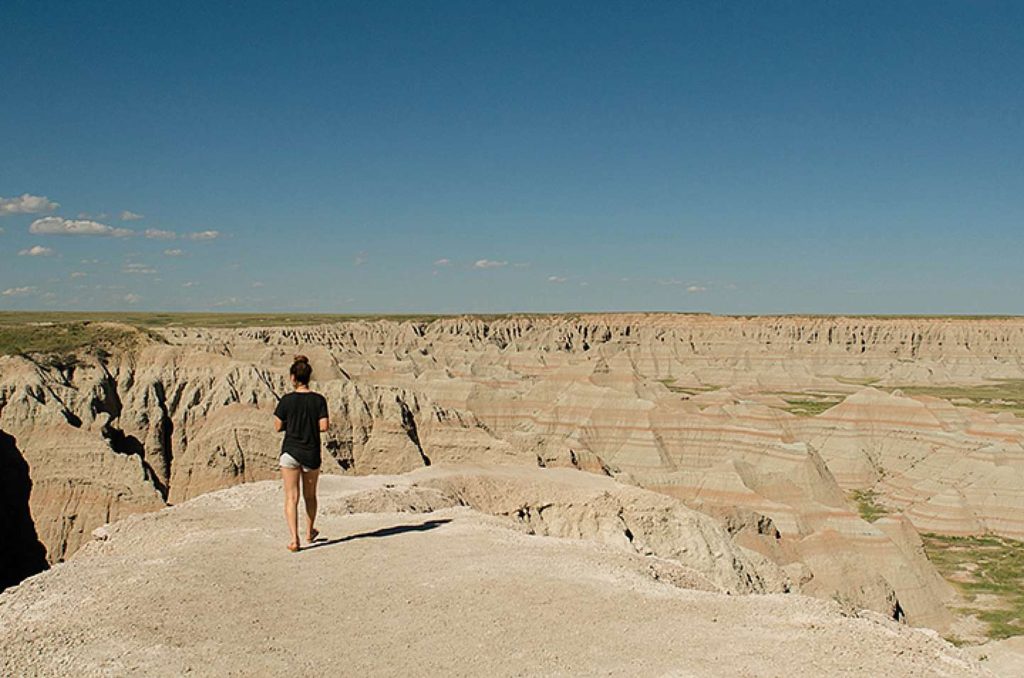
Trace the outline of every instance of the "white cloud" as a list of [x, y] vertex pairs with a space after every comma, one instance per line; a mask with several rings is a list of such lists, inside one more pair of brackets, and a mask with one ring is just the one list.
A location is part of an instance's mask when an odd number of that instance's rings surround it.
[[262, 288], [266, 285], [263, 282], [259, 281], [255, 281], [250, 285], [254, 288]]
[[205, 230], [207, 231], [194, 232], [187, 235], [188, 239], [204, 241], [216, 239], [220, 237], [221, 233], [216, 230]]
[[707, 291], [707, 287], [700, 285], [691, 285], [686, 288], [687, 293], [698, 293]]
[[360, 266], [368, 261], [368, 256], [366, 252], [359, 252], [355, 258], [354, 258], [353, 262], [355, 266]]
[[130, 263], [125, 265], [121, 268], [123, 273], [148, 275], [157, 273], [157, 270], [145, 264], [137, 263]]
[[447, 258], [442, 258], [434, 261], [433, 265], [438, 267], [447, 266], [451, 265], [451, 260]]
[[19, 287], [5, 289], [0, 295], [7, 297], [24, 296], [34, 294], [37, 290], [37, 288], [33, 286], [25, 286]]
[[96, 264], [100, 263], [98, 259], [82, 259], [80, 263], [85, 264]]
[[14, 214], [29, 214], [50, 212], [60, 207], [60, 205], [43, 196], [34, 196], [26, 193], [18, 197], [7, 199], [0, 197], [0, 216]]
[[71, 220], [58, 217], [46, 217], [35, 220], [30, 226], [29, 231], [34, 234], [63, 235], [85, 235], [120, 237], [126, 237], [135, 234], [131, 229], [116, 228], [91, 220]]
[[567, 282], [568, 278], [561, 276], [552, 275], [547, 278], [547, 282], [559, 284]]
[[509, 262], [505, 261], [500, 261], [485, 259], [480, 259], [474, 263], [473, 267], [477, 269], [484, 269], [502, 267], [506, 266]]
[[175, 257], [183, 256], [184, 252], [182, 249], [166, 249], [163, 252], [164, 256]]
[[139, 295], [134, 293], [128, 293], [123, 296], [122, 300], [129, 304], [136, 304], [143, 298]]
[[83, 272], [75, 271], [70, 274], [70, 278], [74, 279], [86, 277], [87, 274]]
[[145, 217], [141, 214], [136, 213], [129, 210], [123, 210], [120, 215], [120, 219], [123, 221], [133, 221], [140, 220]]
[[150, 229], [146, 229], [144, 233], [145, 237], [149, 239], [158, 239], [169, 240], [174, 239], [177, 237], [175, 232], [167, 230], [157, 229], [152, 228]]
[[5, 231], [3, 227], [0, 227], [0, 234], [4, 233]]
[[674, 286], [683, 285], [684, 283], [683, 281], [675, 278], [671, 278], [667, 279], [663, 279], [657, 281], [659, 285], [668, 286]]
[[232, 306], [240, 304], [241, 300], [237, 297], [228, 297], [212, 304], [213, 307], [217, 307]]
[[21, 256], [50, 256], [54, 254], [54, 250], [50, 248], [37, 245], [30, 248], [21, 250], [17, 253]]
[[578, 284], [582, 287], [587, 287], [589, 286], [589, 282], [585, 281], [583, 281]]
[[195, 287], [199, 285], [199, 283], [194, 281], [188, 281], [184, 283], [183, 282], [182, 287], [186, 288], [190, 288]]

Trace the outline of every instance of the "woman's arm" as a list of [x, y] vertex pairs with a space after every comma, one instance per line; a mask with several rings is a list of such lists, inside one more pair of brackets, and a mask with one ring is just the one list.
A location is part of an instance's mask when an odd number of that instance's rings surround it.
[[319, 403], [319, 431], [324, 432], [328, 431], [329, 425], [329, 413], [327, 401], [322, 395], [318, 395]]
[[288, 417], [288, 409], [285, 403], [286, 397], [283, 397], [278, 400], [274, 410], [274, 428], [275, 432], [281, 432], [285, 430], [285, 422]]

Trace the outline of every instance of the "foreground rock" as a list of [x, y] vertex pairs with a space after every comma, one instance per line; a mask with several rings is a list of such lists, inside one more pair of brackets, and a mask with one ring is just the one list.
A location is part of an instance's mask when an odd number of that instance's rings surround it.
[[[324, 478], [322, 530], [326, 540], [295, 555], [286, 551], [277, 484], [257, 483], [213, 493], [161, 512], [132, 516], [106, 529], [69, 561], [0, 594], [0, 675], [62, 675], [423, 675], [822, 676], [980, 676], [992, 674], [932, 633], [909, 628], [872, 613], [844, 614], [836, 603], [791, 594], [731, 595], [708, 589], [709, 574], [730, 569], [741, 553], [697, 530], [699, 519], [685, 513], [665, 519], [690, 546], [674, 553], [684, 561], [695, 547], [717, 557], [684, 564], [670, 557], [643, 554], [615, 539], [614, 515], [596, 506], [576, 512], [555, 507], [589, 497], [596, 502], [607, 488], [576, 472], [535, 470], [516, 475], [430, 469], [408, 477]], [[530, 502], [545, 495], [556, 514], [542, 521], [486, 514], [469, 506], [502, 515], [517, 495]], [[667, 550], [672, 531], [653, 527], [644, 537]], [[536, 536], [543, 521], [563, 537]]]

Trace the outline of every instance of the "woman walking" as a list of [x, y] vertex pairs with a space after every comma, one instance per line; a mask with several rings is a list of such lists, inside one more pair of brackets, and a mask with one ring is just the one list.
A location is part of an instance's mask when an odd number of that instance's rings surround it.
[[312, 543], [319, 533], [314, 526], [317, 509], [317, 485], [321, 463], [321, 442], [320, 433], [328, 430], [329, 424], [327, 401], [321, 394], [313, 392], [309, 387], [312, 369], [307, 358], [302, 355], [295, 355], [290, 371], [294, 391], [281, 397], [274, 412], [276, 431], [285, 433], [281, 451], [280, 461], [285, 497], [285, 516], [291, 535], [288, 551], [297, 552], [300, 547], [298, 528], [298, 501], [301, 481], [302, 494], [306, 511], [307, 541]]

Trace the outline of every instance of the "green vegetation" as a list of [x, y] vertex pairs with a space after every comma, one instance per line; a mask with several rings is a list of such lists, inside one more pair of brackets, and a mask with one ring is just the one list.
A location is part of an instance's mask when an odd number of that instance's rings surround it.
[[955, 537], [924, 533], [922, 537], [928, 557], [942, 575], [960, 590], [970, 605], [958, 611], [974, 615], [980, 620], [988, 624], [988, 636], [993, 639], [1001, 639], [1024, 634], [1024, 542], [991, 535], [972, 537]]
[[787, 404], [782, 409], [792, 414], [809, 417], [818, 415], [840, 403], [843, 398], [842, 394], [818, 392], [778, 392], [773, 394], [783, 399]]
[[869, 386], [877, 383], [880, 379], [876, 377], [858, 378], [835, 376], [832, 378], [840, 383], [848, 385]]
[[956, 405], [971, 407], [991, 412], [999, 412], [1008, 411], [1024, 418], [1024, 380], [999, 380], [993, 383], [970, 386], [914, 386], [900, 387], [899, 390], [908, 395], [926, 395], [953, 401]]
[[890, 513], [889, 509], [877, 503], [878, 495], [874, 490], [855, 490], [850, 493], [852, 500], [857, 504], [859, 515], [867, 522], [872, 523], [876, 521], [880, 518]]
[[[150, 329], [172, 327], [196, 327], [219, 328], [246, 327], [272, 327], [326, 324], [360, 320], [385, 320], [428, 323], [445, 316], [420, 314], [400, 315], [307, 314], [201, 313], [127, 312], [86, 312], [0, 311], [0, 354], [71, 354], [87, 350], [105, 351], [115, 347], [132, 347], [145, 340], [162, 341], [161, 337]], [[513, 317], [508, 314], [468, 316], [475, 319], [488, 320]], [[542, 314], [518, 314], [524, 317], [538, 317]]]
[[924, 314], [856, 314], [852, 315], [842, 314], [822, 314], [818, 313], [796, 314], [785, 314], [745, 315], [726, 315], [722, 317], [753, 318], [763, 317], [778, 318], [807, 318], [830, 319], [878, 319], [882, 320], [897, 319], [927, 319], [950, 320], [1009, 320], [1018, 319], [1024, 316], [1016, 315], [953, 314], [944, 315]]
[[71, 363], [73, 354], [83, 351], [103, 352], [115, 348], [131, 348], [147, 341], [160, 341], [159, 337], [144, 329], [100, 323], [71, 322], [59, 324], [0, 325], [0, 354], [50, 354], [59, 362]]
[[[285, 314], [215, 313], [108, 312], [30, 312], [0, 312], [0, 326], [51, 323], [58, 324], [108, 322], [144, 327], [227, 327], [307, 325], [331, 323], [363, 319], [367, 320], [386, 319], [398, 321], [414, 321], [429, 322], [443, 316], [431, 315], [367, 315], [311, 314], [295, 313]], [[487, 316], [494, 319], [503, 316]]]
[[788, 412], [801, 416], [815, 416], [837, 405], [840, 401], [834, 398], [826, 399], [811, 399], [805, 398], [797, 399], [785, 398], [787, 405], [784, 409]]
[[689, 387], [684, 387], [675, 385], [676, 378], [669, 378], [657, 380], [661, 383], [669, 390], [674, 393], [679, 393], [693, 396], [702, 393], [718, 390], [722, 386], [714, 385], [708, 385]]
[[423, 321], [429, 322], [438, 316], [367, 316], [308, 314], [161, 313], [79, 312], [0, 312], [0, 354], [47, 354], [68, 362], [74, 354], [86, 351], [101, 352], [116, 348], [132, 348], [147, 341], [164, 341], [150, 328], [171, 327], [218, 327], [281, 326], [330, 323], [361, 318]]

